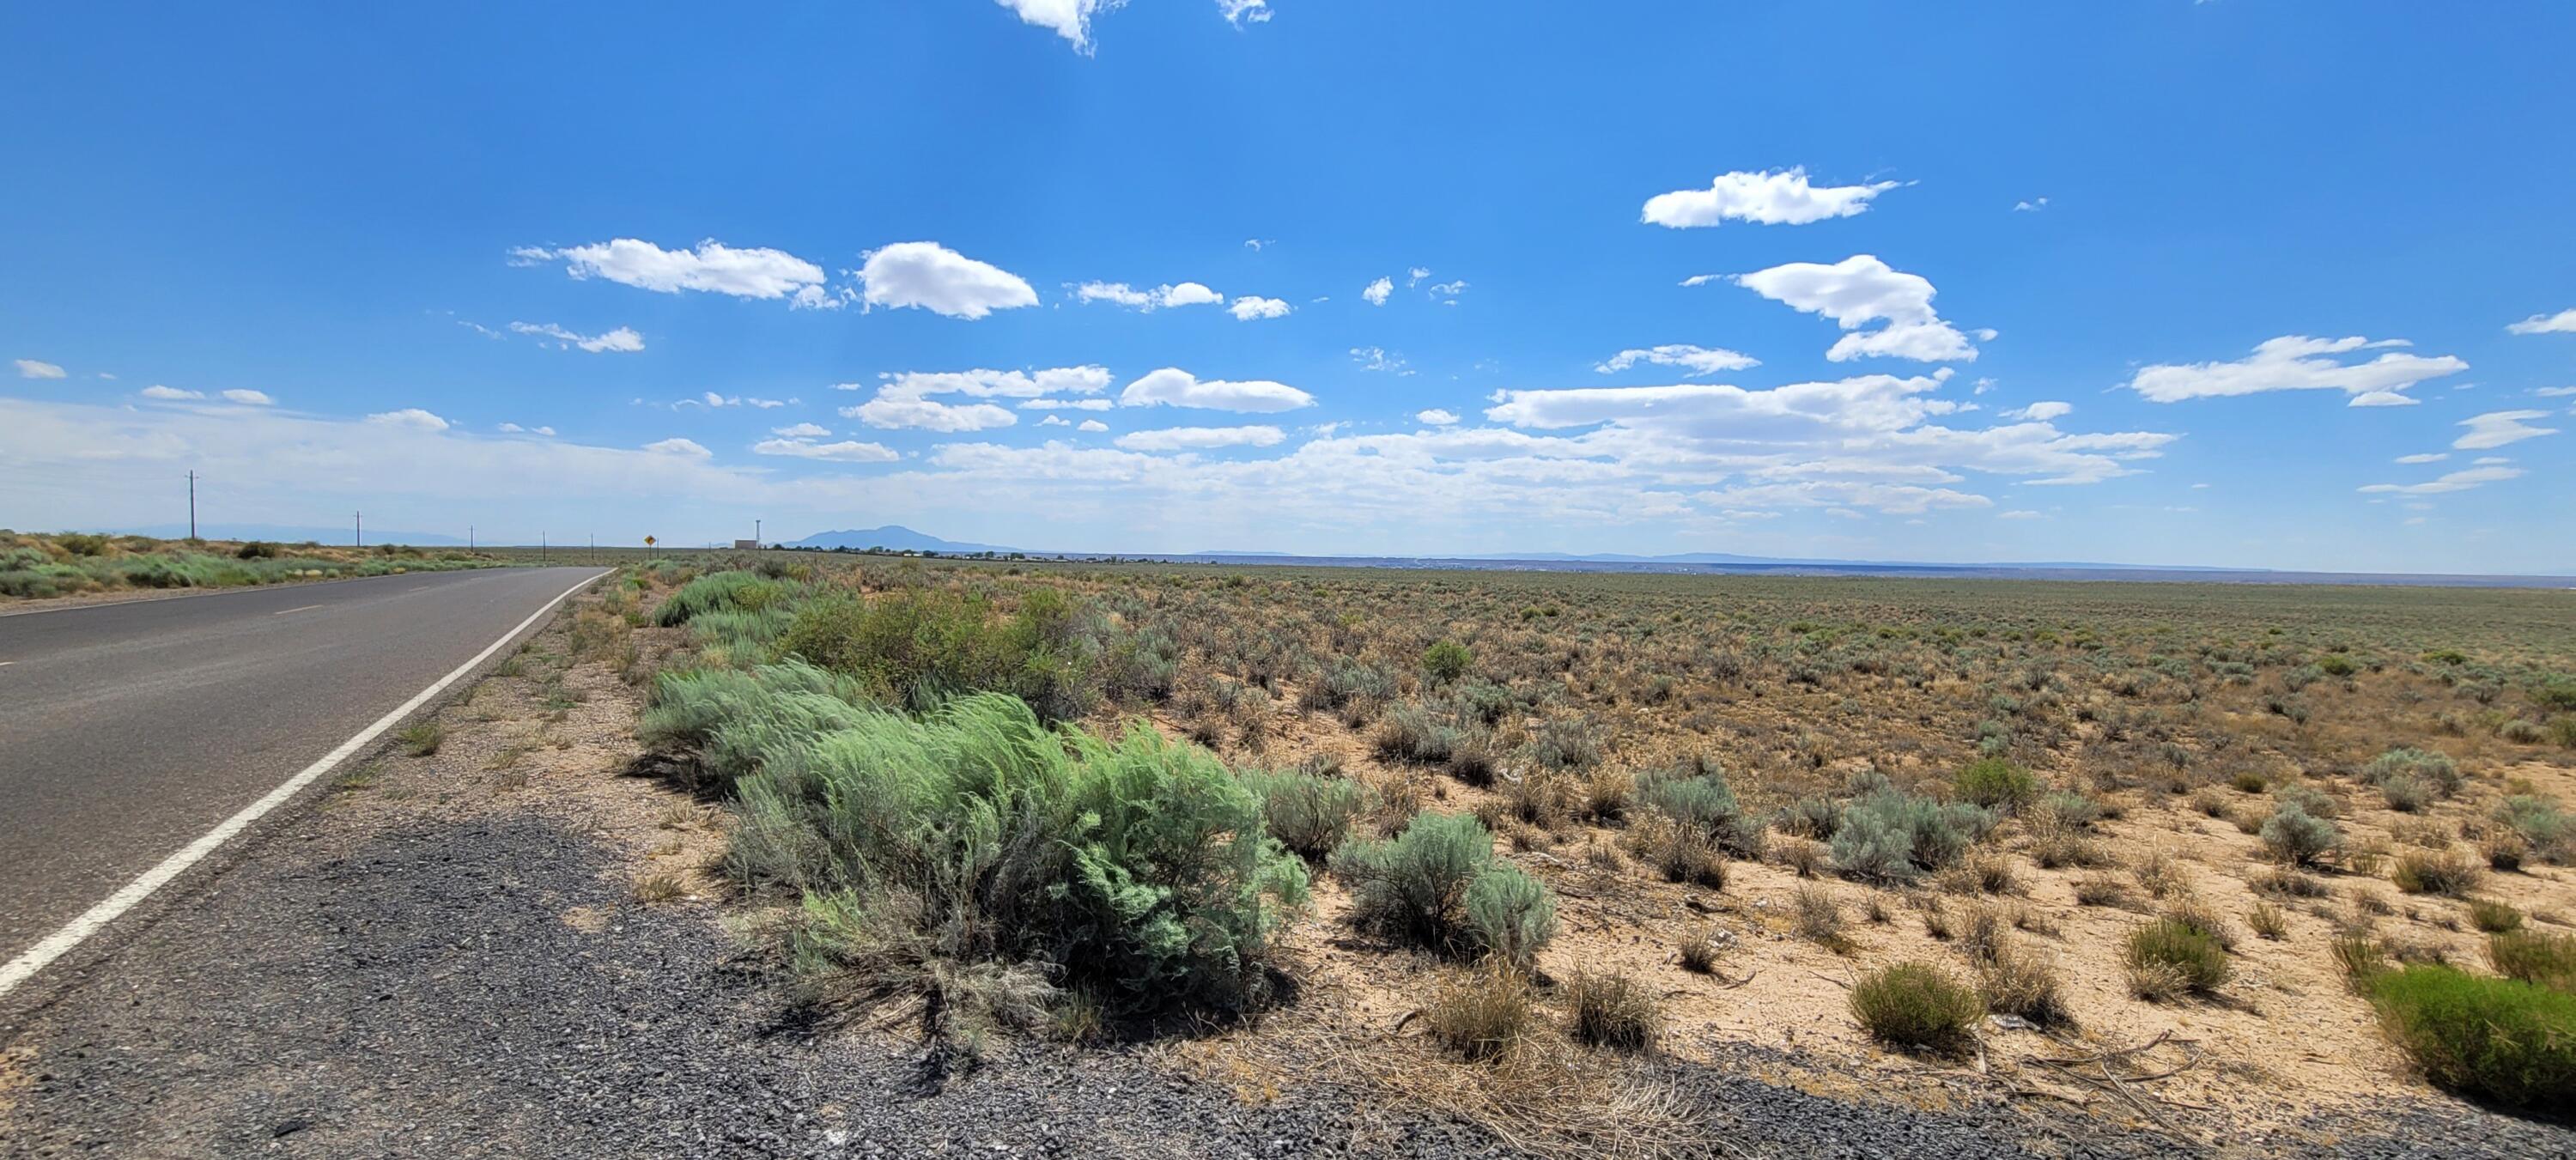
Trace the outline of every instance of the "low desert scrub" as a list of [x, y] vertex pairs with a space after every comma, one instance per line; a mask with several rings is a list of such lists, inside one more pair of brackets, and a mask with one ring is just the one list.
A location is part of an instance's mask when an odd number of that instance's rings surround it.
[[2464, 897], [2480, 880], [2481, 867], [2469, 858], [2451, 850], [2437, 851], [2408, 851], [2398, 857], [2390, 875], [2392, 882], [2403, 892], [2409, 894], [2434, 894], [2452, 897]]
[[2368, 981], [2368, 992], [2386, 1035], [2409, 1055], [2431, 1083], [2459, 1094], [2513, 1108], [2564, 1109], [2576, 1087], [2576, 996], [2515, 980], [2474, 976], [2447, 967], [2418, 965], [2379, 973]]
[[2467, 910], [2473, 926], [2481, 932], [2495, 934], [2517, 930], [2523, 926], [2524, 916], [2519, 910], [2507, 904], [2489, 899], [2471, 899]]
[[2280, 941], [2286, 938], [2288, 926], [2286, 912], [2276, 904], [2266, 901], [2258, 901], [2246, 914], [2247, 925], [2260, 937], [2272, 941]]
[[1261, 1004], [1270, 994], [1272, 939], [1308, 888], [1305, 867], [1266, 832], [1261, 802], [1209, 753], [1139, 727], [1111, 740], [1080, 730], [1051, 730], [1017, 697], [989, 692], [955, 699], [922, 718], [868, 709], [826, 733], [778, 738], [758, 755], [758, 772], [738, 782], [743, 812], [730, 857], [748, 881], [796, 886], [805, 897], [806, 920], [793, 932], [800, 964], [826, 990], [860, 1003], [921, 994], [928, 1012], [1013, 1012], [1050, 1004], [1061, 989], [1088, 990], [1115, 1014], [1181, 1005], [1230, 1010]]
[[2502, 976], [2558, 991], [2576, 993], [2576, 936], [2525, 930], [2512, 930], [2491, 935], [2486, 954], [2491, 966]]
[[1695, 884], [1712, 889], [1723, 889], [1728, 879], [1724, 855], [1699, 830], [1659, 818], [1633, 831], [1631, 840], [1641, 857], [1667, 882]]
[[1661, 1034], [1663, 1018], [1657, 993], [1624, 973], [1578, 970], [1559, 986], [1568, 1014], [1568, 1032], [1578, 1043], [1628, 1052], [1650, 1051]]
[[1310, 862], [1320, 861], [1347, 839], [1355, 822], [1373, 813], [1379, 806], [1378, 795], [1367, 785], [1344, 778], [1319, 776], [1310, 773], [1245, 770], [1237, 777], [1261, 802], [1266, 827], [1285, 848]]
[[2080, 878], [2072, 885], [2077, 904], [2084, 906], [2127, 907], [2134, 897], [2128, 883], [2112, 874], [2094, 874]]
[[1721, 770], [1712, 761], [1696, 760], [1646, 775], [1637, 782], [1637, 798], [1678, 825], [1698, 832], [1709, 844], [1736, 858], [1756, 858], [1762, 854], [1763, 827], [1743, 812]]
[[648, 904], [656, 904], [678, 900], [686, 896], [689, 892], [683, 879], [673, 873], [652, 873], [637, 879], [632, 892], [638, 901]]
[[1797, 932], [1801, 937], [1825, 947], [1837, 954], [1848, 954], [1852, 946], [1845, 932], [1846, 917], [1840, 903], [1831, 889], [1819, 883], [1807, 882], [1799, 885], [1793, 897], [1793, 913]]
[[1986, 758], [1965, 766], [1954, 778], [1954, 790], [1960, 799], [1982, 807], [2016, 812], [2037, 796], [2041, 787], [2037, 778], [2030, 771], [2001, 758]]
[[1353, 894], [1351, 917], [1357, 925], [1443, 953], [1469, 956], [1489, 954], [1523, 969], [1555, 932], [1555, 901], [1543, 884], [1493, 854], [1491, 834], [1473, 817], [1425, 812], [1418, 815], [1393, 839], [1351, 838], [1332, 854], [1329, 864], [1334, 875], [1350, 884]]
[[1997, 823], [1995, 813], [1973, 804], [1940, 802], [1882, 787], [1845, 808], [1831, 843], [1835, 867], [1849, 877], [1878, 881], [1909, 881], [1924, 873], [1942, 870], [1958, 862], [1973, 844], [1985, 837]]
[[1432, 1039], [1462, 1058], [1477, 1061], [1494, 1060], [1509, 1052], [1530, 1034], [1534, 1021], [1534, 1004], [1531, 989], [1521, 973], [1497, 962], [1477, 969], [1449, 972], [1437, 984], [1432, 1000], [1424, 1010], [1426, 1027]]
[[1919, 962], [1903, 962], [1865, 974], [1850, 990], [1849, 1005], [1856, 1020], [1875, 1039], [1898, 1048], [1943, 1053], [1956, 1052], [1965, 1046], [1985, 1008], [1976, 991], [1935, 965]]
[[1822, 843], [1800, 837], [1788, 837], [1772, 845], [1773, 861], [1802, 878], [1814, 878], [1830, 864], [1827, 847]]
[[2333, 823], [2310, 815], [2297, 803], [2284, 803], [2258, 828], [2265, 850], [2277, 861], [2290, 866], [2313, 866], [2341, 846], [2341, 835]]
[[2448, 797], [2457, 793], [2463, 784], [2463, 779], [2452, 759], [2442, 754], [2411, 747], [2402, 747], [2386, 751], [2365, 766], [2360, 775], [2363, 781], [2386, 792], [2390, 783], [2410, 780], [2418, 784], [2427, 799], [2433, 796]]
[[2138, 998], [2160, 1001], [2191, 993], [2209, 993], [2225, 983], [2232, 973], [2228, 953], [2218, 938], [2189, 919], [2168, 915], [2133, 928], [2126, 941], [2124, 955], [2130, 989]]

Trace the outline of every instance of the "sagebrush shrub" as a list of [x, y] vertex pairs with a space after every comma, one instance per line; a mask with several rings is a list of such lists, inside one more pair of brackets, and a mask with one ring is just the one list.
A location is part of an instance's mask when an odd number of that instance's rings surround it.
[[1747, 858], [1760, 856], [1762, 827], [1741, 810], [1736, 797], [1722, 772], [1711, 762], [1697, 761], [1649, 774], [1638, 783], [1637, 798], [1683, 827], [1695, 832], [1712, 845], [1735, 857]]
[[2384, 789], [2387, 782], [2395, 778], [2411, 776], [2422, 781], [2430, 791], [2446, 797], [2457, 793], [2463, 782], [2455, 762], [2444, 754], [2411, 747], [2401, 747], [2386, 751], [2365, 766], [2360, 775], [2365, 782]]
[[803, 602], [775, 646], [781, 654], [801, 657], [825, 669], [861, 678], [884, 699], [922, 711], [959, 692], [1000, 691], [1018, 696], [1048, 721], [1078, 719], [1096, 703], [1103, 687], [1102, 662], [1113, 632], [1104, 614], [1052, 588], [1035, 587], [1022, 594], [1018, 608], [1006, 618], [982, 595], [927, 588], [892, 591], [870, 600], [855, 593], [834, 593]]
[[741, 610], [762, 608], [781, 598], [782, 590], [779, 584], [748, 571], [726, 571], [701, 576], [683, 585], [656, 610], [653, 619], [661, 627], [678, 626], [705, 612], [727, 609]]
[[2398, 857], [2391, 871], [2391, 880], [2402, 891], [2409, 894], [2436, 894], [2462, 898], [2479, 881], [2482, 868], [2477, 862], [2453, 850], [2445, 849], [2438, 851], [2408, 851]]
[[1996, 824], [1994, 813], [1968, 803], [1944, 803], [1885, 788], [1847, 806], [1831, 843], [1835, 866], [1847, 875], [1863, 879], [1903, 881], [1955, 864], [1973, 843], [1983, 838]]
[[1851, 990], [1849, 1004], [1854, 1017], [1871, 1036], [1891, 1045], [1906, 1048], [1945, 1051], [1959, 1048], [1984, 1010], [1978, 994], [1935, 965], [1906, 961], [1864, 975]]
[[2368, 992], [2386, 1035], [2410, 1056], [2431, 1082], [2448, 1090], [2510, 1107], [2565, 1109], [2576, 1096], [2576, 996], [2514, 980], [2474, 976], [2443, 966], [2417, 965], [2381, 972], [2369, 980]]
[[1351, 885], [1353, 923], [1449, 954], [1495, 953], [1503, 959], [1524, 964], [1554, 933], [1554, 903], [1544, 886], [1493, 854], [1491, 833], [1473, 816], [1418, 813], [1393, 839], [1350, 838], [1333, 852], [1329, 864], [1333, 873]]
[[809, 961], [862, 975], [882, 955], [888, 931], [935, 954], [934, 980], [986, 965], [1034, 964], [1056, 983], [1088, 990], [1118, 1011], [1186, 1004], [1238, 1009], [1267, 999], [1272, 939], [1287, 911], [1305, 900], [1305, 867], [1266, 833], [1259, 800], [1207, 751], [1172, 743], [1140, 724], [1112, 741], [1080, 730], [1050, 731], [1024, 701], [987, 692], [958, 698], [919, 719], [876, 710], [821, 736], [782, 737], [759, 757], [760, 771], [743, 783], [747, 826], [806, 831], [808, 898], [853, 895], [858, 912], [896, 915], [900, 920], [814, 930], [805, 947]]
[[1284, 847], [1311, 862], [1326, 857], [1348, 837], [1354, 823], [1379, 808], [1379, 796], [1370, 786], [1345, 778], [1319, 776], [1305, 773], [1246, 770], [1237, 776], [1261, 801], [1267, 829]]
[[2294, 866], [2310, 866], [2340, 846], [2342, 837], [2333, 823], [2312, 816], [2296, 802], [2284, 802], [2273, 815], [2262, 823], [2259, 833], [2266, 850], [2277, 861]]

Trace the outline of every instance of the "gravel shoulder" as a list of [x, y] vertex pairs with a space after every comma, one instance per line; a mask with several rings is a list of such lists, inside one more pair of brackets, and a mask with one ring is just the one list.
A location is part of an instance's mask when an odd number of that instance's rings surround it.
[[[440, 712], [450, 736], [434, 756], [380, 755], [166, 905], [104, 957], [70, 963], [33, 1007], [0, 1011], [0, 1156], [893, 1156], [944, 1155], [1487, 1157], [1516, 1154], [1476, 1125], [1362, 1085], [1324, 1079], [1252, 1089], [1203, 1064], [1214, 1055], [1161, 1045], [1078, 1049], [1038, 1044], [1000, 1044], [980, 1068], [940, 1078], [924, 1072], [921, 1047], [899, 1031], [835, 1025], [804, 1007], [770, 956], [747, 941], [706, 864], [723, 839], [707, 809], [649, 780], [627, 776], [636, 696], [604, 662], [572, 662], [565, 617], [533, 641], [521, 661]], [[1715, 1065], [1658, 1065], [1654, 1075], [1708, 1123], [1707, 1155], [2132, 1157], [2202, 1150], [2174, 1137], [2044, 1101], [2007, 1101], [1965, 1081], [1858, 1074], [1827, 1085], [1831, 1064], [1774, 1052], [1742, 1052]], [[2212, 1142], [2217, 1153], [2376, 1156], [2576, 1155], [2576, 1134], [2446, 1101], [2405, 1099], [2383, 1121]]]

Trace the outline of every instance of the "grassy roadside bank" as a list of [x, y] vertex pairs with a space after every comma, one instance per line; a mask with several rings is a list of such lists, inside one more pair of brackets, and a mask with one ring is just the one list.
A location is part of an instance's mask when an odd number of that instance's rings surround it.
[[456, 549], [422, 549], [388, 545], [362, 549], [262, 541], [164, 540], [138, 536], [15, 533], [0, 528], [0, 600], [26, 600], [129, 591], [253, 586], [301, 581], [503, 566], [504, 560]]

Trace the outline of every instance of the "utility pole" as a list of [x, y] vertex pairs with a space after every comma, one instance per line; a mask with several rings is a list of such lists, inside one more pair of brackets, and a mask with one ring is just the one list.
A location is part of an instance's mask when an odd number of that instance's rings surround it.
[[475, 551], [475, 530], [473, 525], [469, 524], [469, 552]]
[[363, 548], [363, 526], [362, 511], [353, 511], [354, 545]]
[[550, 558], [550, 546], [547, 541], [547, 533], [541, 532], [541, 562]]
[[756, 545], [761, 542], [761, 532], [762, 522], [759, 518], [755, 518], [755, 541]]
[[198, 540], [196, 512], [196, 485], [197, 475], [192, 468], [187, 474], [189, 489], [189, 539], [193, 541]]

